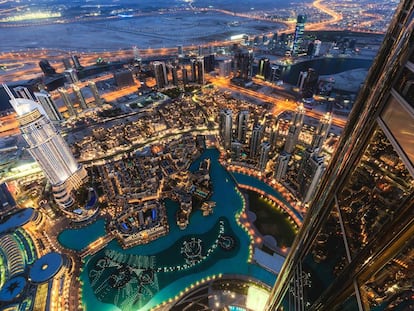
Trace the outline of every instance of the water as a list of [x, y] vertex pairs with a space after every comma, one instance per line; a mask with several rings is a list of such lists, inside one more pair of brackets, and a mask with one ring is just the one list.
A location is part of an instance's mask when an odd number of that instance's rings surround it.
[[105, 234], [105, 221], [102, 219], [95, 221], [94, 223], [83, 228], [77, 229], [69, 229], [64, 231], [58, 236], [58, 240], [61, 245], [67, 248], [77, 250], [81, 250], [97, 239]]
[[[213, 183], [213, 193], [211, 200], [216, 201], [217, 204], [212, 215], [204, 218], [198, 210], [191, 215], [189, 226], [184, 230], [180, 230], [175, 223], [175, 213], [178, 207], [174, 201], [166, 200], [166, 206], [170, 227], [170, 234], [146, 245], [137, 246], [124, 251], [117, 242], [113, 241], [103, 250], [86, 260], [81, 276], [83, 284], [83, 302], [87, 310], [101, 310], [105, 311], [120, 310], [113, 304], [100, 301], [115, 300], [116, 295], [121, 302], [126, 295], [125, 291], [137, 293], [137, 285], [131, 281], [124, 288], [113, 290], [112, 296], [102, 290], [99, 301], [92, 289], [91, 281], [98, 280], [97, 284], [105, 284], [112, 272], [115, 276], [120, 276], [119, 270], [112, 271], [113, 267], [104, 268], [101, 272], [96, 264], [101, 258], [108, 258], [106, 251], [123, 257], [125, 261], [138, 263], [142, 258], [154, 256], [155, 260], [155, 269], [161, 269], [169, 265], [179, 265], [184, 263], [180, 250], [184, 240], [192, 238], [200, 238], [204, 241], [203, 248], [208, 249], [219, 235], [220, 221], [224, 224], [224, 235], [232, 236], [236, 242], [235, 247], [227, 252], [218, 247], [204, 260], [194, 267], [179, 271], [169, 272], [157, 271], [157, 284], [154, 282], [139, 290], [145, 293], [147, 289], [152, 294], [144, 299], [145, 306], [142, 306], [141, 310], [147, 310], [179, 294], [182, 290], [203, 279], [220, 273], [225, 274], [236, 274], [254, 277], [271, 286], [275, 283], [276, 276], [262, 268], [256, 265], [248, 263], [249, 252], [248, 247], [250, 239], [246, 232], [238, 226], [235, 220], [235, 216], [242, 208], [242, 195], [237, 189], [233, 180], [229, 174], [218, 162], [219, 152], [215, 149], [207, 149], [191, 166], [191, 170], [196, 169], [204, 158], [211, 158], [211, 176]], [[89, 235], [89, 242], [103, 233], [103, 221], [98, 221], [89, 227], [78, 231], [68, 230], [59, 235], [59, 241], [66, 247], [77, 249], [83, 248], [77, 244], [79, 237]], [[90, 272], [94, 275], [99, 272], [99, 279], [90, 278]], [[273, 195], [280, 197], [278, 193], [269, 188]], [[249, 179], [257, 187], [255, 178]], [[124, 306], [123, 311], [133, 310]], [[134, 261], [128, 258], [137, 258], [141, 258]], [[80, 244], [85, 245], [85, 241], [81, 240]]]

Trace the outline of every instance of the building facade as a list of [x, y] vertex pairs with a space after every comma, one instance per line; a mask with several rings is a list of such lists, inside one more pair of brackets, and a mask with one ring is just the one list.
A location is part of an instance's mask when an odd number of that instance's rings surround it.
[[374, 310], [410, 310], [414, 308], [412, 284], [414, 284], [414, 217], [412, 212], [414, 207], [414, 145], [413, 141], [414, 125], [414, 3], [408, 0], [401, 1], [378, 55], [359, 94], [336, 152], [309, 207], [307, 216], [286, 260], [267, 304], [266, 310], [355, 310], [359, 311]]

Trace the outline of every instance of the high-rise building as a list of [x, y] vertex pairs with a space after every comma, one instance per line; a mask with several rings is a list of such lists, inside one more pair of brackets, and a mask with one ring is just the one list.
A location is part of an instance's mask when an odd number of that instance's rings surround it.
[[73, 62], [74, 66], [75, 69], [79, 70], [83, 69], [83, 67], [80, 63], [79, 58], [77, 55], [72, 55], [71, 58]]
[[13, 88], [13, 90], [15, 93], [17, 97], [21, 98], [30, 99], [28, 100], [33, 100], [33, 96], [32, 95], [28, 89], [28, 88], [22, 86], [18, 86], [18, 87]]
[[66, 79], [66, 81], [70, 84], [79, 82], [79, 77], [78, 79], [77, 71], [75, 69], [71, 68], [64, 70], [64, 75]]
[[309, 206], [308, 213], [282, 268], [265, 310], [319, 310], [353, 310], [357, 311], [374, 310], [409, 310], [414, 307], [412, 285], [414, 281], [413, 267], [414, 237], [414, 145], [413, 141], [414, 129], [413, 82], [414, 72], [414, 1], [402, 0], [399, 5], [377, 56], [359, 93], [335, 153]]
[[297, 55], [300, 49], [303, 42], [303, 37], [304, 33], [305, 25], [307, 19], [306, 15], [298, 15], [297, 17], [297, 21], [295, 29], [293, 44], [292, 51], [293, 55]]
[[73, 83], [72, 88], [78, 100], [80, 106], [82, 110], [87, 109], [88, 107], [85, 99], [80, 88], [75, 84], [74, 85]]
[[320, 51], [322, 42], [320, 40], [316, 40], [315, 39], [314, 44], [313, 56], [318, 56], [320, 55]]
[[65, 70], [73, 68], [72, 67], [72, 66], [71, 62], [69, 58], [66, 58], [62, 59], [62, 60]]
[[271, 76], [271, 69], [270, 62], [268, 58], [261, 58], [259, 61], [258, 66], [258, 70], [257, 77], [262, 79], [265, 80], [269, 80]]
[[177, 47], [177, 51], [178, 57], [182, 57], [184, 56], [183, 45], [178, 45]]
[[178, 86], [179, 82], [178, 77], [178, 69], [176, 64], [170, 64], [169, 67], [169, 69], [171, 73], [172, 78], [172, 82], [174, 86]]
[[166, 66], [164, 62], [158, 61], [154, 61], [153, 64], [154, 71], [157, 88], [161, 89], [166, 87], [168, 84], [168, 79]]
[[205, 71], [204, 62], [204, 58], [203, 56], [199, 56], [196, 60], [197, 77], [196, 82], [199, 84], [205, 84]]
[[219, 73], [220, 77], [229, 77], [231, 73], [231, 61], [230, 59], [226, 59], [226, 60], [219, 62]]
[[253, 53], [253, 51], [251, 50], [245, 50], [239, 49], [235, 51], [233, 59], [234, 65], [234, 73], [235, 77], [240, 78], [245, 80], [249, 80], [252, 76]]
[[6, 211], [10, 210], [16, 206], [16, 203], [11, 193], [10, 192], [6, 183], [1, 183], [0, 186], [0, 214]]
[[69, 147], [46, 116], [42, 107], [36, 102], [28, 99], [14, 98], [7, 86], [4, 86], [11, 98], [10, 102], [12, 106], [17, 113], [21, 132], [23, 137], [29, 146], [28, 151], [41, 167], [48, 180], [51, 184], [55, 200], [61, 208], [66, 209], [74, 204], [75, 200], [71, 192], [82, 185], [87, 174], [83, 167], [77, 163], [71, 152]]
[[185, 68], [183, 68], [182, 71], [182, 76], [183, 84], [186, 85], [189, 83], [188, 72], [189, 71]]
[[197, 80], [197, 62], [194, 58], [190, 60], [190, 75], [191, 73], [190, 81], [192, 82], [196, 82]]
[[305, 77], [301, 91], [302, 91], [302, 97], [306, 99], [310, 99], [311, 98], [316, 94], [318, 87], [318, 82], [319, 76], [317, 72], [312, 68], [309, 68]]
[[231, 144], [231, 158], [236, 161], [240, 160], [241, 156], [242, 148], [243, 147], [241, 143], [237, 141], [233, 141]]
[[332, 121], [332, 117], [330, 113], [326, 113], [320, 120], [320, 121], [313, 135], [311, 146], [313, 149], [317, 149], [321, 152], [323, 144], [324, 143], [326, 139], [330, 129]]
[[77, 112], [74, 106], [66, 89], [64, 88], [58, 88], [58, 92], [60, 95], [65, 105], [66, 106], [70, 116], [76, 116], [77, 114]]
[[243, 110], [239, 112], [237, 119], [237, 138], [240, 143], [244, 144], [246, 143], [246, 139], [248, 127], [249, 115], [249, 111], [247, 110]]
[[36, 98], [36, 99], [40, 104], [43, 108], [48, 118], [52, 121], [59, 121], [63, 120], [63, 118], [50, 94], [46, 91], [44, 90], [40, 90], [42, 91], [36, 92], [34, 94]]
[[290, 162], [291, 155], [283, 151], [278, 157], [276, 161], [275, 169], [275, 173], [274, 176], [277, 181], [282, 181], [285, 179], [288, 168], [289, 160]]
[[270, 145], [270, 143], [268, 142], [262, 142], [260, 146], [259, 157], [258, 168], [260, 171], [264, 171], [266, 168], [267, 163], [269, 159]]
[[97, 106], [101, 106], [103, 102], [101, 96], [100, 98], [99, 92], [96, 85], [94, 81], [88, 81], [88, 86], [92, 93], [94, 98], [95, 104]]
[[250, 139], [249, 147], [250, 151], [249, 155], [251, 159], [255, 159], [257, 156], [259, 151], [259, 147], [262, 139], [263, 137], [263, 126], [259, 124], [255, 124], [257, 125], [254, 125]]
[[48, 60], [44, 59], [39, 62], [39, 66], [44, 74], [45, 76], [49, 76], [55, 74], [56, 74], [56, 70], [52, 67]]
[[121, 88], [124, 87], [131, 86], [135, 84], [132, 71], [128, 69], [120, 69], [113, 74], [116, 85]]
[[215, 55], [213, 54], [208, 55], [204, 56], [204, 62], [205, 72], [209, 73], [213, 71], [214, 71], [215, 67]]
[[219, 122], [220, 135], [223, 143], [223, 147], [226, 149], [230, 149], [232, 140], [232, 110], [228, 109], [224, 109], [220, 111]]
[[290, 154], [293, 152], [296, 146], [300, 132], [302, 128], [305, 114], [305, 110], [303, 105], [299, 105], [297, 108], [296, 112], [294, 112], [289, 128], [284, 148], [284, 151]]

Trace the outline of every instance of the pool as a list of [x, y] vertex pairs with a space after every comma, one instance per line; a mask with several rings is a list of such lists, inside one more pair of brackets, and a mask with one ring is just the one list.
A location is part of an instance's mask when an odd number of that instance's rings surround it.
[[[165, 202], [170, 228], [169, 234], [146, 245], [141, 245], [125, 250], [114, 240], [98, 253], [87, 258], [80, 277], [83, 283], [82, 292], [82, 300], [86, 310], [120, 310], [125, 311], [134, 310], [148, 310], [183, 293], [187, 289], [205, 280], [224, 274], [236, 274], [253, 277], [272, 287], [276, 279], [275, 275], [255, 264], [248, 262], [250, 238], [246, 231], [237, 224], [235, 216], [243, 207], [243, 198], [231, 176], [218, 162], [219, 152], [215, 149], [206, 149], [191, 166], [189, 170], [195, 170], [203, 159], [211, 158], [210, 172], [213, 188], [211, 200], [217, 202], [213, 214], [205, 217], [198, 210], [192, 213], [188, 227], [184, 230], [179, 229], [175, 221], [175, 215], [179, 204], [169, 200]], [[67, 230], [59, 236], [59, 241], [66, 247], [78, 250], [104, 234], [103, 230], [104, 226], [103, 221], [99, 220], [87, 228], [75, 230]], [[88, 236], [88, 241], [84, 241], [80, 236]]]

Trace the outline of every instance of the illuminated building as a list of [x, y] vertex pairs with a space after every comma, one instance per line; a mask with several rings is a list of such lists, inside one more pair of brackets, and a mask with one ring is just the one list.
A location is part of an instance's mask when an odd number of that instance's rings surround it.
[[219, 62], [219, 73], [220, 77], [229, 77], [231, 73], [231, 61], [232, 60], [229, 59]]
[[130, 86], [135, 84], [132, 72], [128, 69], [122, 69], [117, 71], [113, 74], [116, 85], [120, 88]]
[[52, 186], [52, 189], [55, 200], [61, 208], [66, 209], [74, 204], [74, 199], [71, 192], [81, 186], [87, 175], [83, 167], [76, 162], [68, 146], [50, 121], [45, 115], [44, 109], [37, 102], [25, 99], [18, 98], [14, 98], [9, 89], [4, 85], [11, 99], [10, 103], [17, 113], [21, 132], [23, 137], [29, 146], [28, 151], [38, 163]]
[[246, 143], [246, 138], [248, 126], [249, 116], [249, 111], [247, 110], [244, 110], [240, 111], [237, 117], [237, 138], [239, 142], [243, 144]]
[[62, 60], [65, 70], [72, 68], [72, 66], [71, 62], [69, 58], [65, 58]]
[[37, 100], [43, 108], [46, 113], [46, 114], [51, 121], [59, 121], [63, 120], [63, 118], [58, 109], [50, 94], [47, 92], [43, 90], [39, 91], [41, 92], [35, 92], [34, 94]]
[[209, 73], [210, 72], [214, 71], [215, 67], [215, 55], [213, 54], [208, 55], [204, 56], [204, 62], [205, 72]]
[[87, 109], [88, 107], [86, 103], [86, 101], [84, 97], [80, 88], [75, 84], [74, 85], [73, 83], [72, 88], [78, 100], [80, 106], [82, 110]]
[[225, 109], [220, 111], [219, 119], [219, 123], [220, 135], [223, 142], [223, 147], [228, 150], [231, 146], [232, 138], [232, 111], [229, 109]]
[[322, 42], [320, 40], [316, 40], [313, 42], [314, 44], [313, 56], [319, 56], [320, 54], [320, 50]]
[[303, 85], [301, 89], [302, 93], [302, 97], [306, 99], [311, 99], [316, 93], [318, 86], [318, 82], [319, 76], [317, 72], [313, 69], [309, 68], [303, 82]]
[[17, 97], [21, 98], [30, 99], [28, 100], [33, 100], [32, 94], [30, 92], [26, 87], [19, 86], [12, 89], [16, 93]]
[[266, 167], [267, 163], [269, 159], [270, 146], [269, 142], [263, 142], [260, 146], [258, 168], [260, 171], [264, 171]]
[[200, 84], [205, 84], [205, 74], [204, 57], [202, 56], [198, 56], [196, 60], [197, 76], [197, 83]]
[[269, 80], [271, 76], [271, 69], [269, 59], [265, 58], [261, 58], [259, 61], [258, 66], [258, 70], [257, 77], [265, 80]]
[[312, 139], [311, 147], [320, 151], [321, 151], [323, 144], [324, 143], [326, 139], [331, 126], [332, 118], [331, 114], [327, 112], [320, 120]]
[[242, 148], [243, 147], [241, 143], [237, 141], [233, 141], [231, 144], [231, 150], [232, 154], [231, 155], [232, 159], [237, 161], [240, 160], [241, 156]]
[[188, 74], [188, 73], [187, 69], [183, 68], [182, 71], [182, 76], [183, 84], [186, 85], [189, 83]]
[[95, 101], [95, 105], [97, 106], [101, 106], [103, 102], [99, 94], [99, 92], [94, 81], [89, 81], [88, 84], [88, 86], [92, 92]]
[[10, 192], [6, 183], [1, 183], [0, 186], [0, 213], [13, 208], [16, 206], [16, 203], [11, 193]]
[[309, 207], [307, 216], [279, 275], [265, 310], [316, 310], [320, 311], [329, 310], [409, 310], [413, 308], [414, 260], [414, 148], [413, 138], [414, 128], [413, 84], [414, 76], [414, 1], [401, 1], [366, 80], [356, 100], [348, 122], [343, 132], [341, 140]]
[[153, 64], [154, 71], [157, 88], [161, 89], [167, 86], [168, 84], [168, 78], [166, 68], [166, 66], [164, 62], [156, 61]]
[[300, 132], [302, 128], [305, 114], [305, 110], [302, 104], [298, 106], [296, 112], [294, 112], [289, 128], [284, 148], [284, 151], [290, 154], [293, 152], [296, 146]]
[[234, 54], [233, 60], [234, 64], [234, 74], [236, 78], [240, 78], [245, 80], [249, 80], [251, 78], [252, 74], [253, 55], [253, 51], [251, 50], [244, 50], [238, 49]]
[[293, 44], [293, 48], [292, 49], [293, 55], [297, 55], [302, 44], [306, 20], [306, 15], [298, 15], [297, 17], [297, 21], [295, 29]]
[[67, 83], [71, 84], [73, 83], [77, 83], [79, 80], [76, 69], [71, 68], [64, 70], [64, 75], [66, 79]]
[[77, 115], [77, 112], [72, 102], [66, 89], [62, 88], [59, 88], [58, 91], [63, 101], [63, 102], [67, 108], [70, 116], [73, 116]]
[[283, 152], [278, 156], [276, 163], [274, 176], [276, 180], [280, 182], [280, 181], [284, 180], [288, 169], [288, 164], [290, 160], [291, 156], [289, 153]]
[[260, 144], [263, 137], [263, 132], [264, 130], [262, 125], [258, 124], [256, 124], [253, 128], [252, 133], [250, 139], [249, 147], [250, 149], [250, 153], [249, 155], [251, 159], [255, 159], [257, 157], [259, 149]]

